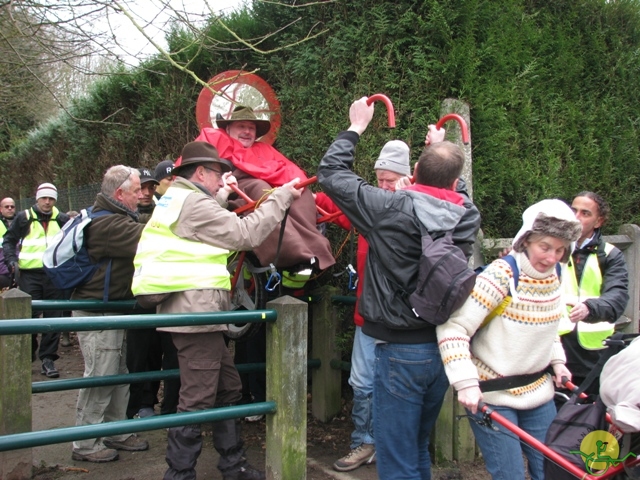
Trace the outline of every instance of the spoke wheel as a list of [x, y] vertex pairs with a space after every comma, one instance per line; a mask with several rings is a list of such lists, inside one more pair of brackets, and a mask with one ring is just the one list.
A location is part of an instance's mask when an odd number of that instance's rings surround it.
[[[246, 254], [241, 266], [242, 270], [238, 277], [237, 283], [231, 292], [231, 310], [235, 311], [264, 309], [266, 304], [266, 292], [264, 288], [264, 275], [259, 273], [251, 272], [249, 268], [259, 268], [258, 260], [252, 254]], [[229, 330], [224, 334], [230, 339], [236, 341], [244, 341], [256, 334], [261, 327], [261, 323], [245, 323], [241, 324], [227, 324]], [[238, 266], [238, 260], [236, 257], [228, 266], [229, 273], [233, 276]]]

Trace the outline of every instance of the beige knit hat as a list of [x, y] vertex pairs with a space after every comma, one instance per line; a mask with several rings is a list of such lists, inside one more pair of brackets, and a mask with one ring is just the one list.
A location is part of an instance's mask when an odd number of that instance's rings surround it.
[[57, 188], [53, 184], [49, 183], [43, 183], [37, 188], [36, 195], [36, 200], [45, 197], [52, 198], [57, 201], [58, 195]]
[[407, 176], [411, 175], [410, 166], [409, 146], [405, 142], [398, 140], [393, 140], [386, 143], [382, 149], [378, 158], [374, 166], [374, 170], [387, 170]]

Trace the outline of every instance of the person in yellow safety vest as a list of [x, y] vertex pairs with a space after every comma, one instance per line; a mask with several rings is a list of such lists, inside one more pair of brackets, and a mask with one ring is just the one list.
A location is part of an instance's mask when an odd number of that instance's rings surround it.
[[[624, 256], [618, 248], [604, 241], [600, 228], [606, 223], [610, 210], [604, 199], [598, 194], [586, 191], [578, 194], [573, 200], [571, 206], [582, 225], [582, 232], [562, 278], [563, 292], [568, 312], [568, 320], [561, 324], [559, 331], [567, 359], [567, 367], [573, 374], [573, 383], [580, 385], [598, 361], [603, 340], [614, 333], [614, 324], [623, 313], [629, 300], [628, 285], [628, 274]], [[600, 387], [597, 380], [587, 389], [587, 393], [597, 393]]]
[[[0, 236], [4, 236], [6, 232], [15, 218], [16, 208], [14, 200], [10, 197], [6, 197], [0, 201]], [[13, 282], [11, 274], [4, 261], [4, 253], [0, 245], [0, 290], [11, 286]]]
[[[251, 249], [261, 244], [284, 217], [286, 209], [303, 193], [294, 186], [299, 182], [297, 178], [275, 189], [254, 212], [242, 218], [226, 209], [228, 196], [231, 190], [228, 184], [237, 182], [230, 174], [233, 165], [227, 160], [221, 160], [215, 147], [206, 142], [195, 141], [187, 144], [183, 149], [181, 158], [173, 169], [175, 180], [157, 204], [151, 218], [143, 230], [134, 262], [132, 291], [140, 300], [142, 296], [154, 295], [166, 297], [157, 306], [157, 313], [182, 313], [224, 311], [230, 309], [230, 275], [227, 269], [227, 260], [231, 251]], [[223, 333], [228, 328], [224, 325], [162, 327], [157, 330], [171, 332], [173, 342], [178, 352], [181, 386], [177, 412], [195, 411], [237, 403], [241, 397], [241, 382], [232, 357], [225, 344]], [[220, 456], [218, 466], [224, 480], [261, 480], [266, 475], [246, 462], [238, 422], [232, 419], [213, 423], [213, 443]], [[169, 467], [164, 476], [165, 480], [187, 480], [196, 478], [195, 466], [203, 444], [200, 425], [188, 425], [168, 429], [168, 442], [166, 458]]]
[[[55, 300], [63, 298], [63, 292], [55, 288], [44, 271], [42, 258], [48, 243], [68, 220], [69, 216], [59, 211], [55, 206], [58, 195], [56, 187], [50, 183], [42, 183], [36, 191], [36, 204], [32, 207], [16, 214], [13, 223], [4, 235], [3, 244], [4, 261], [11, 272], [15, 275], [20, 289], [31, 296], [33, 300]], [[60, 333], [46, 332], [42, 336], [38, 351], [37, 333], [32, 335], [32, 361], [35, 360], [36, 349], [42, 364], [41, 373], [50, 378], [58, 378], [59, 374], [53, 362], [58, 358], [57, 352]], [[42, 314], [46, 318], [62, 317], [62, 311], [46, 311]], [[40, 316], [38, 311], [33, 317]]]

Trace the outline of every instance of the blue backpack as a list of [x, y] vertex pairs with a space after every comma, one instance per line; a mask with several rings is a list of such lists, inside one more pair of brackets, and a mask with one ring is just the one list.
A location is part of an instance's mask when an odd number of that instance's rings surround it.
[[[48, 275], [55, 287], [61, 290], [74, 289], [84, 284], [92, 278], [98, 268], [103, 264], [104, 260], [96, 263], [92, 261], [84, 244], [84, 229], [90, 224], [93, 219], [111, 214], [112, 212], [104, 210], [94, 213], [91, 207], [82, 210], [80, 214], [70, 219], [54, 237], [46, 249], [43, 258], [44, 271]], [[109, 261], [105, 283], [105, 291], [103, 300], [107, 302], [111, 262]]]
[[[507, 294], [507, 295], [499, 305], [487, 315], [480, 328], [484, 327], [486, 325], [497, 316], [502, 314], [506, 308], [511, 303], [512, 297], [511, 287]], [[506, 255], [500, 258], [508, 263], [513, 273], [513, 285], [516, 290], [519, 282], [519, 269], [515, 258], [511, 255]], [[479, 274], [486, 269], [489, 264], [475, 268], [475, 273]], [[556, 263], [556, 273], [560, 281], [561, 278], [561, 270], [560, 263]]]

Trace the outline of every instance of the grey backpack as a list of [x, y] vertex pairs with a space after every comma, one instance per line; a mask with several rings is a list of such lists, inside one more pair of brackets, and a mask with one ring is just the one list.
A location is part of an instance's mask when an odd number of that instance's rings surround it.
[[466, 258], [461, 249], [453, 243], [451, 230], [433, 239], [421, 224], [422, 246], [416, 290], [409, 297], [409, 302], [416, 316], [433, 325], [439, 325], [447, 321], [451, 314], [465, 302], [475, 285], [476, 273], [469, 266]]

